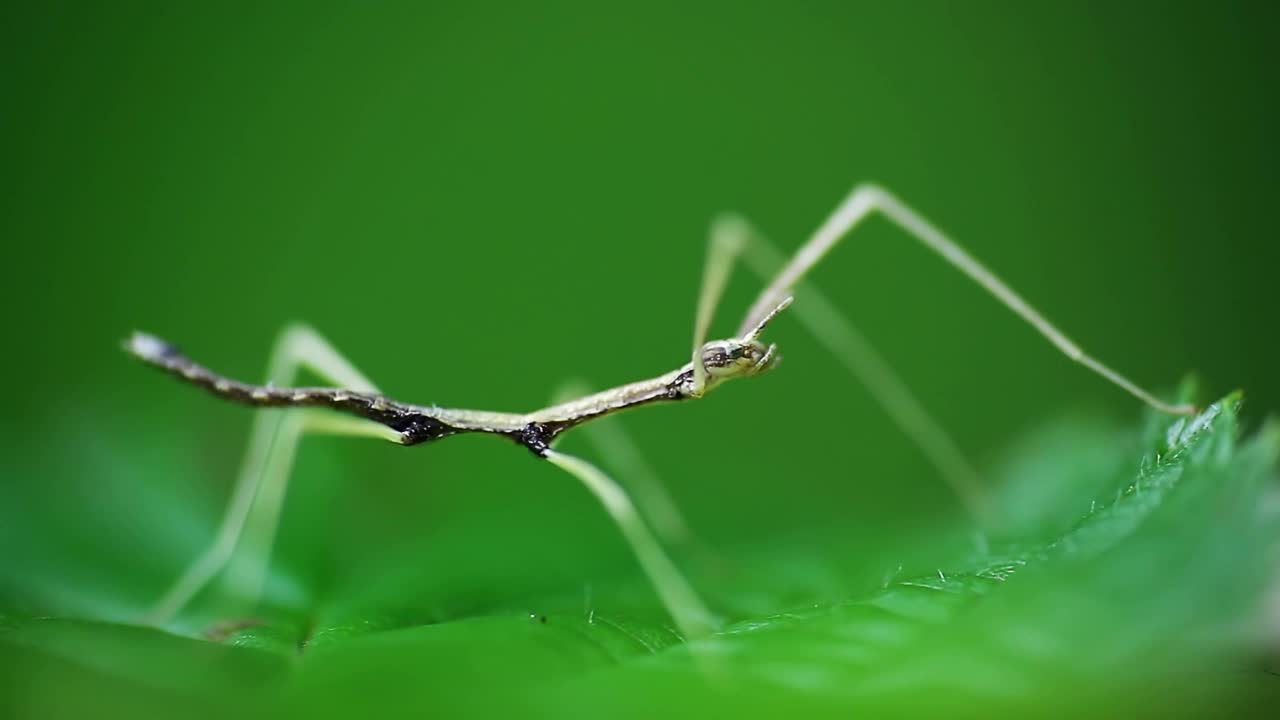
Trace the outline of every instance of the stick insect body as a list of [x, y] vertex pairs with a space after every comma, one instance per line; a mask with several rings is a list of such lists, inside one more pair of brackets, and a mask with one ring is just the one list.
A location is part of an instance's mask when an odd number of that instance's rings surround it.
[[[663, 375], [572, 399], [526, 414], [453, 409], [409, 404], [389, 399], [316, 332], [298, 325], [285, 330], [276, 346], [266, 385], [246, 384], [221, 376], [190, 360], [173, 346], [150, 335], [135, 333], [124, 345], [136, 357], [226, 399], [264, 408], [288, 408], [284, 413], [258, 413], [248, 448], [228, 509], [213, 544], [190, 566], [146, 616], [149, 623], [166, 623], [227, 564], [241, 539], [254, 534], [270, 548], [297, 444], [307, 432], [382, 438], [403, 445], [421, 444], [459, 433], [484, 433], [507, 437], [575, 476], [597, 497], [619, 528], [681, 632], [690, 639], [714, 631], [717, 622], [655, 538], [625, 490], [591, 463], [552, 448], [561, 433], [622, 410], [650, 404], [697, 399], [731, 379], [759, 375], [778, 365], [777, 348], [759, 339], [769, 323], [799, 295], [793, 313], [871, 392], [893, 422], [912, 440], [979, 520], [990, 516], [979, 474], [890, 366], [828, 300], [801, 283], [805, 275], [862, 220], [876, 210], [967, 276], [1028, 323], [1068, 357], [1157, 410], [1170, 414], [1192, 414], [1192, 407], [1168, 405], [1087, 354], [989, 270], [912, 209], [877, 185], [860, 185], [854, 190], [810, 239], [786, 262], [742, 219], [727, 215], [713, 224], [696, 315], [690, 362]], [[706, 343], [711, 321], [734, 262], [740, 255], [759, 276], [772, 279], [743, 317], [735, 337]], [[670, 541], [678, 540], [679, 514], [658, 484], [652, 481], [643, 487], [648, 513]], [[261, 556], [245, 574], [243, 585], [256, 595], [265, 577], [267, 557]], [[293, 387], [293, 378], [304, 366], [338, 387]], [[634, 456], [618, 435], [595, 437], [598, 446]]]
[[126, 349], [138, 358], [228, 400], [259, 407], [322, 407], [371, 420], [391, 430], [386, 438], [404, 445], [416, 445], [463, 433], [482, 433], [508, 437], [540, 457], [546, 457], [555, 438], [568, 429], [609, 414], [649, 404], [698, 398], [727, 380], [755, 375], [772, 368], [778, 359], [775, 345], [766, 346], [757, 338], [769, 321], [792, 302], [789, 295], [745, 337], [709, 342], [702, 346], [697, 361], [704, 370], [700, 380], [693, 361], [660, 376], [628, 384], [524, 414], [412, 405], [393, 400], [380, 394], [321, 387], [282, 388], [244, 383], [224, 377], [192, 361], [175, 347], [151, 335], [136, 333], [126, 342]]

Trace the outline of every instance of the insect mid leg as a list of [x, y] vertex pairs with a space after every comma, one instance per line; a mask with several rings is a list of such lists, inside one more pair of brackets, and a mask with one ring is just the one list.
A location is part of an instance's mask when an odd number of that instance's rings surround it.
[[[621, 418], [607, 417], [583, 425], [580, 431], [594, 447], [598, 455], [609, 459], [609, 464], [620, 470], [625, 483], [632, 492], [643, 516], [651, 523], [660, 539], [668, 545], [682, 545], [691, 539], [689, 528], [678, 506], [655, 471], [645, 459], [640, 450], [621, 424]], [[591, 390], [583, 381], [576, 380], [563, 384], [553, 396], [553, 403], [560, 403], [590, 394]]]
[[[256, 537], [271, 536], [298, 440], [303, 432], [308, 430], [374, 437], [397, 441], [400, 436], [387, 428], [368, 421], [323, 415], [318, 411], [262, 409], [255, 414], [249, 443], [227, 508], [212, 544], [191, 563], [142, 619], [149, 624], [164, 624], [183, 608], [229, 561], [253, 512]], [[376, 387], [315, 331], [305, 326], [288, 326], [277, 338], [269, 365], [268, 382], [278, 385], [290, 385], [300, 368], [306, 368], [329, 382], [360, 392], [377, 392]], [[256, 571], [247, 571], [249, 586]]]
[[554, 450], [548, 450], [546, 456], [549, 461], [578, 478], [597, 498], [617, 525], [680, 631], [688, 639], [703, 637], [716, 630], [715, 619], [685, 578], [668, 557], [647, 527], [622, 487], [589, 462]]

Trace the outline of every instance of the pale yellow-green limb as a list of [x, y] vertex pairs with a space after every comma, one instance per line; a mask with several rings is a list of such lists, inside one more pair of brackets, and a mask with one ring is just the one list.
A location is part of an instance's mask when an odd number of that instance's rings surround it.
[[[811, 284], [792, 289], [799, 297], [791, 312], [813, 335], [868, 391], [906, 438], [917, 447], [974, 518], [984, 525], [996, 522], [988, 489], [951, 436], [916, 397], [902, 378], [846, 316]], [[783, 263], [784, 259], [761, 234], [743, 220], [741, 226], [746, 236], [744, 259], [753, 272], [765, 278], [771, 277]]]
[[743, 247], [743, 234], [736, 225], [737, 219], [731, 216], [722, 216], [713, 221], [709, 236], [707, 252], [696, 310], [692, 349], [693, 383], [692, 396], [701, 397], [707, 385], [707, 372], [702, 361], [702, 351], [717, 307], [726, 287], [733, 266]]
[[1080, 364], [1159, 411], [1179, 415], [1193, 415], [1196, 409], [1190, 405], [1172, 405], [1164, 402], [1086, 353], [992, 272], [922, 216], [885, 189], [873, 184], [862, 184], [855, 188], [774, 278], [744, 316], [739, 331], [752, 327], [786, 296], [817, 263], [871, 213], [878, 211], [916, 240], [940, 256], [950, 265], [964, 274], [1029, 324], [1070, 359]]
[[[620, 418], [603, 418], [583, 425], [580, 431], [588, 438], [600, 457], [608, 458], [608, 465], [621, 470], [625, 486], [630, 490], [643, 517], [649, 521], [662, 542], [669, 545], [680, 545], [690, 539], [689, 527], [682, 513], [656, 472], [646, 460], [634, 441], [620, 425]], [[580, 380], [563, 384], [553, 396], [553, 402], [559, 403], [589, 395], [592, 389]]]
[[[143, 617], [145, 623], [159, 625], [167, 623], [229, 563], [253, 512], [255, 535], [268, 553], [298, 439], [305, 430], [372, 437], [398, 442], [399, 435], [387, 427], [359, 419], [335, 417], [316, 411], [261, 409], [255, 414], [248, 446], [226, 511], [211, 545], [192, 562]], [[376, 387], [321, 336], [309, 327], [292, 324], [278, 335], [269, 363], [268, 381], [276, 386], [291, 385], [300, 368], [306, 368], [328, 381], [355, 391], [377, 392]], [[256, 593], [260, 587], [266, 557], [249, 561], [237, 585]]]
[[549, 461], [578, 478], [598, 499], [618, 527], [677, 627], [687, 640], [702, 638], [715, 631], [717, 626], [714, 617], [650, 532], [623, 488], [593, 465], [585, 460], [550, 449], [545, 456]]

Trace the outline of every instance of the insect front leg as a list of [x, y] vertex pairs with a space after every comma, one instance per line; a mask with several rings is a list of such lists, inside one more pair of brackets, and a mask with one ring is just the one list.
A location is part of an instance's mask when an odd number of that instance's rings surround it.
[[[336, 416], [317, 410], [297, 410], [261, 409], [256, 412], [247, 449], [225, 513], [211, 545], [191, 563], [142, 619], [145, 623], [159, 625], [168, 622], [228, 564], [248, 525], [252, 526], [251, 536], [258, 539], [265, 548], [260, 558], [246, 565], [236, 584], [256, 596], [261, 587], [269, 551], [298, 442], [305, 431], [378, 438], [399, 442], [399, 434], [383, 426], [366, 420]], [[377, 388], [319, 334], [306, 326], [292, 325], [280, 333], [274, 347], [269, 365], [268, 381], [275, 385], [290, 385], [303, 367], [338, 386], [361, 392], [377, 392]]]
[[707, 386], [708, 374], [703, 361], [702, 352], [715, 311], [724, 292], [734, 263], [743, 249], [747, 235], [739, 225], [737, 217], [725, 216], [713, 221], [709, 236], [708, 247], [696, 310], [692, 349], [693, 384], [692, 395], [697, 398], [703, 395]]
[[[741, 326], [750, 329], [768, 316], [770, 303], [783, 300], [793, 292], [801, 297], [789, 310], [869, 393], [903, 435], [915, 445], [960, 500], [970, 514], [982, 524], [995, 522], [988, 491], [979, 475], [951, 436], [926, 408], [892, 366], [836, 305], [811, 284], [799, 284], [786, 287], [776, 292], [766, 289], [757, 303], [762, 314], [750, 311]], [[776, 276], [788, 261], [767, 239], [745, 219], [735, 216], [722, 222], [739, 234], [744, 264], [765, 281]]]
[[1193, 416], [1195, 408], [1189, 405], [1174, 405], [1164, 402], [1084, 351], [995, 274], [915, 210], [884, 188], [873, 184], [861, 184], [856, 187], [787, 263], [757, 299], [744, 318], [741, 328], [751, 328], [770, 312], [815, 265], [870, 214], [879, 212], [906, 232], [908, 236], [934, 252], [953, 268], [964, 274], [1009, 310], [1019, 316], [1066, 356], [1155, 409], [1164, 413]]
[[826, 348], [831, 351], [868, 390], [905, 435], [916, 444], [975, 516], [987, 522], [993, 521], [983, 483], [949, 435], [916, 398], [902, 379], [844, 315], [811, 287], [800, 286], [802, 279], [866, 218], [877, 211], [981, 287], [996, 300], [1023, 319], [1066, 356], [1159, 411], [1174, 414], [1194, 414], [1194, 406], [1167, 404], [1088, 354], [992, 272], [922, 216], [884, 188], [873, 184], [858, 184], [805, 244], [787, 260], [744, 220], [726, 223], [724, 227], [735, 228], [743, 237], [727, 244], [741, 246], [745, 261], [759, 276], [772, 279], [745, 315], [738, 329], [740, 335], [764, 321], [788, 297], [798, 292], [801, 298], [792, 311]]

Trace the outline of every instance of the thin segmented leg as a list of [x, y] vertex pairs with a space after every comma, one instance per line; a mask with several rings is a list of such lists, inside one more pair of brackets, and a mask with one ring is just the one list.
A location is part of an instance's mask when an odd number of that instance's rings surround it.
[[[791, 311], [825, 348], [834, 355], [867, 390], [899, 429], [921, 452], [974, 518], [985, 525], [993, 520], [990, 496], [980, 477], [950, 435], [916, 397], [907, 384], [848, 318], [810, 283], [796, 286], [795, 290], [802, 302], [792, 304]], [[708, 262], [729, 264], [740, 253], [748, 267], [763, 280], [770, 281], [784, 264], [785, 259], [761, 234], [744, 219], [735, 215], [724, 215], [716, 219], [717, 235], [735, 237], [733, 241], [723, 243], [720, 247], [741, 249], [732, 256], [725, 252], [716, 253], [714, 245]], [[744, 332], [752, 329], [743, 320]], [[778, 298], [786, 297], [789, 293], [777, 293]]]
[[707, 636], [717, 628], [714, 617], [685, 578], [668, 557], [657, 540], [650, 532], [623, 488], [594, 465], [580, 458], [551, 449], [546, 452], [547, 460], [578, 478], [596, 497], [617, 525], [677, 626], [686, 639], [694, 639]]
[[[717, 307], [726, 287], [733, 264], [741, 253], [749, 236], [732, 223], [727, 223], [716, 220], [712, 225], [708, 241], [707, 257], [703, 267], [703, 275], [699, 290], [698, 302], [696, 307], [691, 360], [694, 373], [693, 396], [698, 397], [702, 395], [707, 383], [707, 372], [702, 360], [702, 349]], [[783, 301], [784, 297], [778, 297], [779, 304]]]
[[[610, 465], [620, 470], [642, 514], [651, 524], [662, 542], [668, 545], [681, 545], [690, 539], [689, 527], [673, 498], [626, 431], [620, 425], [620, 418], [603, 418], [594, 422], [584, 424], [580, 430], [587, 438], [600, 456], [610, 458]], [[561, 386], [553, 396], [553, 403], [560, 403], [590, 394], [593, 390], [582, 380], [574, 380]]]
[[1084, 351], [993, 273], [918, 213], [886, 190], [874, 184], [863, 184], [856, 187], [812, 237], [796, 254], [761, 294], [743, 319], [739, 332], [745, 332], [765, 317], [780, 300], [791, 294], [793, 288], [832, 248], [872, 212], [878, 211], [944, 260], [972, 280], [1029, 324], [1065, 355], [1158, 411], [1178, 415], [1193, 415], [1196, 409], [1189, 405], [1171, 405], [1162, 401]]
[[[261, 409], [255, 415], [248, 448], [240, 469], [227, 510], [213, 542], [182, 574], [144, 617], [144, 622], [157, 625], [167, 622], [178, 612], [227, 565], [253, 515], [251, 533], [261, 544], [262, 556], [246, 566], [239, 576], [237, 584], [255, 593], [261, 588], [270, 547], [296, 449], [301, 436], [307, 432], [378, 438], [398, 443], [399, 434], [382, 425], [361, 419], [338, 416], [318, 410], [295, 409], [291, 410]], [[354, 391], [377, 392], [377, 388], [321, 336], [307, 326], [295, 325], [286, 328], [278, 337], [269, 362], [268, 383], [281, 386], [291, 385], [299, 370], [304, 367], [327, 381]]]
[[[865, 184], [856, 186], [808, 242], [785, 264], [781, 254], [775, 250], [740, 217], [729, 215], [716, 220], [704, 276], [717, 284], [710, 293], [704, 285], [695, 332], [695, 344], [705, 337], [705, 326], [712, 311], [702, 306], [714, 307], [728, 275], [728, 268], [741, 253], [756, 274], [771, 281], [745, 315], [737, 331], [740, 335], [751, 331], [786, 298], [794, 293], [802, 278], [842, 239], [873, 211], [878, 211], [964, 274], [1031, 325], [1064, 354], [1159, 411], [1175, 414], [1193, 414], [1193, 406], [1166, 404], [1083, 351], [995, 275], [916, 212], [880, 186]], [[903, 433], [914, 442], [977, 518], [990, 521], [990, 504], [979, 476], [950, 437], [865, 337], [828, 301], [809, 286], [802, 289], [803, 301], [794, 307], [803, 324], [862, 382]]]
[[[552, 462], [577, 476], [594, 493], [617, 523], [680, 629], [690, 638], [715, 630], [712, 615], [653, 538], [623, 488], [596, 467], [578, 458], [552, 451], [547, 456]], [[583, 430], [598, 448], [630, 469], [633, 487], [661, 536], [670, 544], [684, 543], [690, 536], [689, 528], [678, 508], [655, 473], [649, 467], [627, 435], [606, 420], [588, 426]], [[703, 395], [708, 377], [702, 358], [702, 350], [717, 306], [727, 284], [733, 262], [744, 247], [747, 235], [713, 222], [696, 311], [691, 355], [694, 374], [693, 396]], [[556, 394], [556, 401], [586, 395], [589, 391], [582, 383], [569, 383]]]

